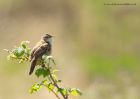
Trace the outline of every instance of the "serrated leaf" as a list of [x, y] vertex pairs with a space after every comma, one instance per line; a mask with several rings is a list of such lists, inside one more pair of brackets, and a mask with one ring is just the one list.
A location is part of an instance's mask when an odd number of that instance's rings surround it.
[[8, 60], [15, 59], [19, 59], [12, 53], [8, 55], [7, 58]]
[[56, 91], [58, 92], [62, 92], [65, 96], [66, 95], [68, 94], [68, 90], [65, 88], [60, 88]]
[[40, 77], [42, 75], [44, 77], [48, 76], [50, 72], [48, 68], [44, 67], [46, 68], [41, 68], [37, 69], [35, 73], [37, 77]]
[[39, 77], [43, 74], [43, 70], [44, 69], [40, 68], [36, 70], [35, 73], [36, 76]]
[[24, 49], [21, 47], [17, 47], [19, 48], [15, 49], [12, 51], [15, 56], [19, 58], [20, 57], [24, 54]]
[[49, 69], [45, 68], [44, 67], [43, 76], [44, 78], [50, 74], [50, 73]]
[[42, 85], [38, 84], [34, 84], [29, 91], [32, 95], [33, 92], [36, 92], [42, 88]]
[[73, 88], [72, 88], [70, 92], [72, 95], [77, 96], [82, 95], [82, 93], [79, 89]]
[[46, 79], [45, 81], [44, 79], [43, 83], [46, 87], [48, 81]]
[[50, 82], [47, 86], [47, 88], [49, 92], [53, 90], [54, 89], [54, 85], [51, 83]]

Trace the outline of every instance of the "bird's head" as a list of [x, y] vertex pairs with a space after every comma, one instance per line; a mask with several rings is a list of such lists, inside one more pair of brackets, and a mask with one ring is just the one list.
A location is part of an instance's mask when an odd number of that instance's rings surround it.
[[44, 34], [46, 35], [42, 36], [42, 39], [46, 42], [51, 42], [52, 40], [52, 38], [53, 36], [49, 34]]

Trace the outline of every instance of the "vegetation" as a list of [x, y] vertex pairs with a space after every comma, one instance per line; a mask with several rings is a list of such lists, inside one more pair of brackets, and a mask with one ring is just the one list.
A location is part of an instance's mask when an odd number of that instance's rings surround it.
[[[68, 99], [69, 95], [71, 95], [78, 96], [82, 94], [80, 90], [76, 88], [68, 88], [60, 87], [59, 85], [62, 81], [59, 79], [58, 78], [56, 74], [59, 70], [53, 68], [53, 66], [56, 66], [55, 62], [52, 56], [43, 55], [41, 59], [38, 60], [37, 65], [41, 66], [35, 71], [35, 74], [38, 78], [42, 76], [45, 79], [43, 80], [38, 83], [34, 83], [30, 89], [29, 91], [31, 94], [38, 91], [43, 87], [46, 87], [48, 91], [53, 93], [58, 99], [61, 99], [60, 94], [63, 98], [64, 99]], [[3, 49], [9, 53], [8, 58], [8, 60], [18, 60], [20, 64], [24, 62], [25, 62], [29, 61], [30, 63], [29, 59], [31, 52], [31, 48], [30, 48], [26, 45], [30, 42], [28, 41], [23, 41], [19, 44], [21, 45], [17, 47], [15, 47], [11, 50]], [[45, 67], [41, 65], [44, 65], [45, 63]]]

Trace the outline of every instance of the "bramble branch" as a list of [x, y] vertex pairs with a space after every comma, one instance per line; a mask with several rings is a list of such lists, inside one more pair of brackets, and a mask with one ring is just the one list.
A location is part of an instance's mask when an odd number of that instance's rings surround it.
[[[59, 83], [61, 83], [61, 79], [60, 81], [55, 73], [59, 70], [53, 69], [53, 67], [57, 65], [56, 64], [52, 56], [43, 55], [39, 60], [38, 60], [36, 65], [40, 66], [39, 68], [35, 70], [35, 75], [39, 78], [41, 76], [43, 76], [44, 80], [39, 83], [34, 83], [30, 89], [29, 91], [31, 94], [38, 91], [43, 87], [46, 87], [47, 88], [49, 92], [51, 92], [55, 95], [57, 99], [61, 99], [59, 95], [59, 92], [60, 94], [63, 98], [64, 99], [68, 99], [68, 96], [71, 95], [77, 96], [82, 95], [81, 91], [79, 89], [75, 88], [67, 88], [61, 87], [60, 88]], [[28, 41], [22, 41], [18, 47], [15, 47], [11, 50], [4, 49], [9, 55], [7, 56], [8, 60], [18, 60], [20, 64], [21, 63], [29, 61], [30, 63], [29, 58], [31, 54], [31, 48], [30, 48], [26, 45], [30, 42]], [[54, 64], [51, 64], [52, 63]]]

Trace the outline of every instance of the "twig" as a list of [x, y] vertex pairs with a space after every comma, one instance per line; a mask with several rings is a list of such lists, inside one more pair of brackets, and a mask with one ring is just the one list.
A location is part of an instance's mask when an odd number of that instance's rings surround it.
[[11, 53], [12, 52], [6, 49], [4, 49], [2, 50], [9, 52], [7, 53]]
[[[61, 89], [60, 88], [56, 82], [50, 72], [50, 75], [49, 73], [50, 77], [54, 84], [57, 88], [57, 89]], [[69, 98], [65, 97], [65, 95], [60, 91], [61, 96], [62, 95], [64, 99], [68, 99]]]
[[[60, 88], [54, 79], [52, 75], [50, 69], [49, 71], [50, 73], [49, 74], [51, 79], [58, 90], [60, 89]], [[62, 91], [60, 91], [60, 93], [64, 99], [68, 99], [68, 97], [64, 95]], [[50, 59], [49, 58], [48, 66], [49, 68], [50, 63]], [[58, 99], [59, 99], [59, 98], [58, 97]]]
[[51, 90], [53, 94], [54, 92], [54, 94], [58, 99], [62, 99], [52, 90]]

